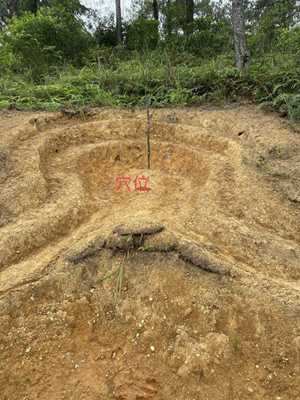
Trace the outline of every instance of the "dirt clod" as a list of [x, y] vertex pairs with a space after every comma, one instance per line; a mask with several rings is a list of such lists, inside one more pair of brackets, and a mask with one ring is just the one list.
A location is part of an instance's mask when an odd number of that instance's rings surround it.
[[122, 236], [133, 235], [150, 235], [161, 232], [164, 228], [164, 225], [154, 224], [149, 223], [145, 225], [134, 225], [132, 226], [120, 225], [115, 228], [114, 227], [113, 233], [117, 233], [117, 234]]
[[222, 275], [230, 275], [230, 267], [223, 264], [219, 261], [214, 260], [212, 257], [205, 253], [201, 247], [196, 244], [192, 243], [186, 243], [181, 244], [178, 248], [179, 254], [183, 259], [200, 268], [206, 271], [217, 274]]

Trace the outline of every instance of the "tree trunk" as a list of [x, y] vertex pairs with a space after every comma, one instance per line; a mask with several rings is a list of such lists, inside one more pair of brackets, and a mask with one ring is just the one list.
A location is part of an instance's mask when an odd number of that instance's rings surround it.
[[19, 0], [10, 0], [8, 3], [8, 13], [9, 17], [17, 15], [19, 7]]
[[246, 70], [249, 64], [250, 59], [246, 44], [245, 26], [244, 13], [244, 0], [232, 0], [232, 20], [234, 39], [235, 55], [236, 63], [236, 67], [242, 72]]
[[158, 0], [153, 0], [153, 17], [157, 22], [159, 19], [159, 13]]
[[31, 11], [35, 14], [37, 14], [37, 13], [39, 6], [39, 1], [37, 0], [33, 0], [32, 3]]
[[188, 35], [193, 33], [194, 12], [194, 0], [185, 0], [186, 6], [186, 32]]
[[172, 34], [172, 25], [173, 25], [171, 9], [171, 0], [167, 0], [166, 5], [166, 18], [165, 27], [166, 25], [167, 38], [170, 38]]
[[122, 42], [123, 37], [122, 36], [122, 23], [121, 6], [121, 0], [116, 0], [116, 22], [117, 40], [120, 45]]

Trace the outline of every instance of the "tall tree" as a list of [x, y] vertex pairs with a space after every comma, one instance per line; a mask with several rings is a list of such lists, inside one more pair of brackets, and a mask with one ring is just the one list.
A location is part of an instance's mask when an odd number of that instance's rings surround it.
[[116, 0], [116, 22], [117, 40], [119, 44], [121, 44], [123, 40], [122, 29], [122, 22], [121, 5], [121, 0]]
[[170, 38], [172, 34], [173, 22], [173, 13], [171, 0], [166, 0], [165, 3], [164, 9], [165, 15], [165, 29], [167, 37], [168, 38]]
[[246, 70], [249, 64], [250, 59], [249, 57], [249, 53], [247, 49], [246, 40], [245, 30], [244, 7], [244, 0], [232, 0], [232, 20], [234, 40], [236, 67], [242, 72]]
[[177, 32], [178, 34], [179, 30], [184, 30], [182, 31], [186, 32], [186, 0], [176, 0], [175, 5], [176, 9], [175, 7], [174, 21], [173, 22]]
[[193, 31], [194, 13], [194, 0], [185, 0], [186, 10], [186, 32], [187, 34], [191, 34]]
[[153, 0], [153, 18], [158, 21], [159, 19], [159, 11], [158, 0]]

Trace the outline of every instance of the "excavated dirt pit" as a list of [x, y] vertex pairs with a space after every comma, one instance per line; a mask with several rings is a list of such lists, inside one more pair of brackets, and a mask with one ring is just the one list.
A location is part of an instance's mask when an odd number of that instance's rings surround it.
[[4, 112], [0, 116], [0, 399], [11, 400], [35, 399], [140, 400], [144, 399], [179, 400], [228, 400], [241, 399], [292, 400], [300, 397], [300, 134], [283, 120], [252, 107], [234, 107], [221, 110], [154, 110], [151, 128], [151, 169], [147, 170], [146, 131], [146, 111], [94, 110], [74, 119], [62, 114]]

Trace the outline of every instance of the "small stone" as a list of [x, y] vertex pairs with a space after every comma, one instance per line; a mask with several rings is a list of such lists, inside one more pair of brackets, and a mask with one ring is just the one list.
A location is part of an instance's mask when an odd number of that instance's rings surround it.
[[192, 313], [193, 311], [191, 307], [189, 307], [189, 309], [188, 307], [184, 313], [184, 317], [186, 318], [189, 317]]
[[150, 348], [151, 352], [155, 352], [155, 347], [154, 346], [150, 346]]

